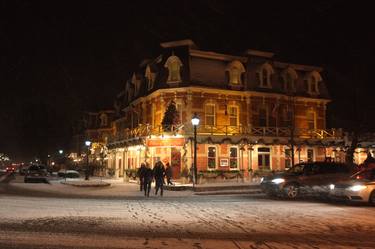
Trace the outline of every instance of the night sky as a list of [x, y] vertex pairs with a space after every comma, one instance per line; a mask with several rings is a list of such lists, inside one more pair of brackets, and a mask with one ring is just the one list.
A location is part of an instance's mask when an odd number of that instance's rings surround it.
[[227, 53], [240, 54], [249, 48], [275, 52], [278, 59], [293, 63], [310, 64], [325, 67], [324, 76], [333, 100], [329, 107], [328, 126], [363, 130], [374, 129], [374, 81], [371, 77], [374, 70], [375, 42], [373, 8], [365, 2], [331, 1], [266, 1], [262, 4], [255, 4], [251, 1], [206, 1], [112, 1], [0, 1], [0, 84], [1, 88], [0, 109], [0, 152], [8, 153], [12, 158], [27, 159], [33, 156], [43, 157], [62, 148], [67, 149], [75, 122], [84, 111], [111, 108], [114, 97], [124, 86], [125, 81], [142, 59], [158, 55], [160, 42], [182, 39], [191, 39], [202, 49]]

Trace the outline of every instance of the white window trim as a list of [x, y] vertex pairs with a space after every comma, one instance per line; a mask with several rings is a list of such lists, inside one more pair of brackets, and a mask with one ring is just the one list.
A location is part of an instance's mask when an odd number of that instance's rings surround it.
[[[209, 171], [213, 171], [217, 169], [218, 167], [218, 147], [215, 145], [207, 145], [207, 151], [206, 155], [207, 159], [207, 170]], [[208, 163], [209, 156], [208, 158], [209, 149], [210, 147], [215, 148], [215, 168], [209, 168]]]
[[[260, 169], [259, 166], [259, 160], [258, 155], [261, 154], [261, 155], [264, 154], [269, 154], [270, 158], [269, 157], [270, 170], [273, 170], [272, 159], [272, 147], [268, 146], [261, 146], [261, 145], [257, 147], [256, 146], [255, 150], [257, 154], [256, 153], [257, 165], [258, 169]], [[259, 152], [258, 149], [260, 148], [268, 148], [271, 150], [268, 152]]]
[[309, 77], [308, 82], [308, 92], [309, 94], [314, 95], [319, 94], [319, 83], [317, 78], [313, 75]]
[[[229, 149], [229, 170], [230, 170], [234, 171], [239, 170], [239, 151], [240, 151], [238, 147], [239, 146], [230, 146]], [[231, 160], [230, 154], [230, 150], [231, 148], [235, 148], [237, 151], [237, 160], [236, 158], [237, 162], [237, 167], [235, 168], [231, 168], [230, 165], [230, 158]]]
[[[205, 126], [208, 127], [215, 127], [216, 125], [216, 104], [214, 103], [207, 103], [204, 105], [205, 121]], [[214, 124], [213, 125], [209, 124], [207, 124], [207, 119], [206, 106], [212, 106], [214, 107], [213, 110]], [[210, 113], [209, 116], [212, 116]]]
[[[236, 110], [236, 126], [239, 126], [239, 123], [240, 109], [238, 105], [228, 105], [228, 110], [230, 110], [230, 108], [236, 108], [237, 112]], [[228, 115], [229, 123], [228, 122], [229, 126], [232, 126], [230, 122], [231, 117], [231, 113], [229, 111]]]
[[[272, 73], [269, 69], [265, 68], [262, 68], [259, 73], [260, 83], [260, 87], [265, 88], [272, 88], [271, 83], [271, 73]], [[266, 72], [267, 82], [265, 82], [263, 81], [264, 77], [263, 73]]]

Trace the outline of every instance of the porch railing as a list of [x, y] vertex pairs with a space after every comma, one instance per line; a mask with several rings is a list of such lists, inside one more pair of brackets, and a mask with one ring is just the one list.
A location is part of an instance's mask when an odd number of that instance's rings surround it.
[[[222, 125], [210, 126], [201, 125], [197, 127], [197, 135], [224, 136], [233, 136], [237, 135], [263, 137], [291, 137], [291, 129], [287, 127], [264, 127], [242, 126], [243, 125], [235, 126]], [[193, 128], [191, 124], [187, 124], [185, 125], [174, 125], [165, 127], [161, 126], [141, 125], [132, 129], [124, 129], [111, 137], [109, 142], [112, 142], [130, 139], [155, 135], [155, 136], [159, 136], [167, 134], [193, 135]], [[296, 128], [293, 135], [297, 138], [311, 138], [315, 139], [338, 138], [342, 138], [343, 136], [341, 129], [306, 129]]]

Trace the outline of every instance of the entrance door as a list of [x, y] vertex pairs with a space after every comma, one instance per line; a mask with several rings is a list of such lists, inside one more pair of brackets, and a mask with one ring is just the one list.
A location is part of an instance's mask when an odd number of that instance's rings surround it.
[[181, 166], [181, 153], [179, 148], [172, 147], [171, 150], [171, 160], [172, 174], [172, 178], [176, 179], [179, 178], [180, 178]]

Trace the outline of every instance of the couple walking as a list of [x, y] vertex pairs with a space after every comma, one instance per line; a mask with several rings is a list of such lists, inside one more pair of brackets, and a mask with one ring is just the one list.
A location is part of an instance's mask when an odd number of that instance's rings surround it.
[[160, 195], [163, 196], [163, 192], [164, 178], [165, 176], [167, 178], [167, 182], [168, 186], [169, 184], [173, 185], [172, 181], [171, 183], [172, 172], [171, 168], [168, 162], [166, 165], [166, 169], [165, 169], [163, 164], [161, 161], [157, 161], [153, 169], [151, 169], [148, 163], [142, 163], [141, 166], [138, 171], [140, 179], [140, 191], [144, 190], [144, 195], [148, 197], [151, 189], [151, 184], [154, 178], [155, 180], [155, 194], [156, 196], [160, 188]]

